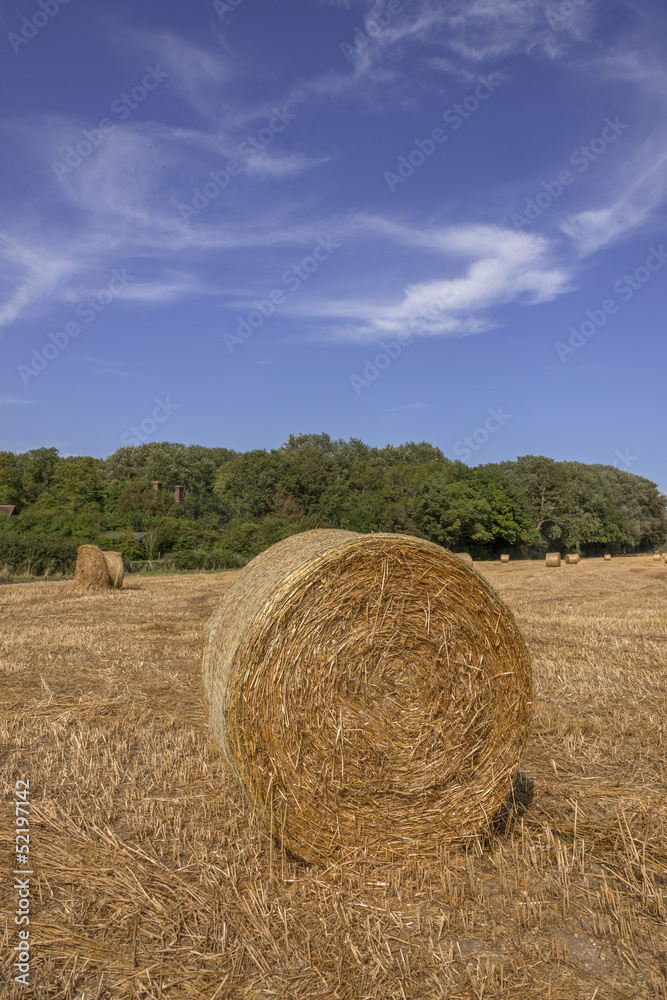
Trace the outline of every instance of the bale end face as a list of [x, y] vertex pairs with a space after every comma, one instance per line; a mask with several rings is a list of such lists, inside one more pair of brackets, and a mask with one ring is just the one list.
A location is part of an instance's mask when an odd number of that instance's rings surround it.
[[560, 567], [561, 563], [561, 556], [560, 552], [546, 553], [546, 567]]
[[123, 584], [124, 576], [124, 561], [121, 553], [116, 551], [104, 551], [103, 553], [112, 584], [115, 589], [121, 589]]
[[76, 588], [88, 591], [99, 591], [111, 589], [113, 586], [104, 555], [99, 547], [92, 545], [83, 545], [78, 548], [74, 582]]
[[293, 536], [269, 548], [240, 571], [209, 621], [201, 665], [211, 731], [259, 820], [295, 855], [307, 861], [360, 857], [435, 856], [448, 844], [469, 841], [486, 829], [507, 795], [528, 733], [531, 701], [531, 673], [527, 650], [513, 617], [490, 585], [445, 549], [420, 539], [395, 534], [359, 535], [348, 531], [316, 530]]

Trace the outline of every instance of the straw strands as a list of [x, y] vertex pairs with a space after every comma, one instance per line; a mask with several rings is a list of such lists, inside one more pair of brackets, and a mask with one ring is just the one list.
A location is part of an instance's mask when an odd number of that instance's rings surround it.
[[111, 579], [112, 585], [115, 589], [121, 589], [123, 584], [124, 576], [124, 561], [121, 553], [116, 551], [104, 551], [103, 554], [106, 561], [109, 574]]
[[546, 553], [546, 567], [560, 567], [561, 563], [561, 554], [557, 552]]
[[90, 545], [83, 545], [78, 548], [74, 582], [75, 588], [92, 591], [111, 589], [113, 585], [104, 555], [98, 546]]
[[256, 814], [296, 857], [307, 859], [435, 855], [444, 845], [473, 838], [487, 825], [506, 797], [527, 735], [531, 701], [531, 674], [527, 649], [512, 615], [489, 584], [454, 555], [432, 543], [409, 536], [390, 534], [362, 535], [340, 530], [314, 530], [290, 537], [257, 556], [237, 576], [208, 623], [202, 670], [211, 730]]

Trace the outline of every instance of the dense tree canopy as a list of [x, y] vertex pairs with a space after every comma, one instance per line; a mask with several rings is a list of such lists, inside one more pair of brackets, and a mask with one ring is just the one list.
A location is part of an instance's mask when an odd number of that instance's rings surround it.
[[[56, 567], [71, 561], [77, 544], [88, 542], [119, 548], [130, 558], [169, 557], [175, 566], [235, 565], [288, 535], [317, 526], [344, 528], [361, 532], [403, 532], [427, 538], [456, 551], [467, 550], [476, 558], [493, 557], [506, 550], [527, 557], [541, 555], [548, 548], [584, 553], [647, 551], [664, 542], [667, 535], [666, 499], [649, 480], [608, 466], [556, 461], [542, 456], [524, 456], [512, 461], [472, 468], [450, 460], [428, 442], [373, 448], [356, 439], [335, 441], [326, 434], [291, 436], [278, 450], [245, 452], [161, 442], [121, 448], [103, 461], [89, 457], [61, 457], [53, 447], [19, 454], [0, 452], [0, 503], [17, 505], [19, 517], [0, 517], [0, 564]], [[184, 486], [184, 503], [175, 502], [174, 486]], [[155, 480], [165, 485], [159, 492], [151, 487]]]

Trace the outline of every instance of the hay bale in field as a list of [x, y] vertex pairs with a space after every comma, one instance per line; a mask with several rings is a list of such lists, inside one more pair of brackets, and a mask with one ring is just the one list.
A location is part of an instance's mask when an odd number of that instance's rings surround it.
[[500, 559], [501, 563], [509, 563], [510, 561], [510, 555], [508, 554], [501, 554]]
[[124, 576], [124, 561], [121, 553], [116, 551], [104, 551], [103, 554], [106, 561], [108, 570], [112, 584], [115, 589], [121, 589], [123, 584]]
[[552, 552], [546, 554], [546, 567], [560, 567], [561, 563], [561, 556], [560, 552]]
[[469, 553], [465, 552], [457, 552], [452, 554], [461, 560], [468, 566], [473, 567], [474, 564], [473, 559]]
[[653, 557], [653, 561], [661, 562], [663, 560], [662, 559], [660, 554], [654, 554]]
[[578, 564], [580, 561], [580, 554], [566, 554], [564, 562], [569, 565]]
[[113, 586], [111, 577], [107, 566], [107, 562], [100, 548], [94, 545], [83, 545], [78, 548], [74, 582], [77, 588], [91, 591], [111, 589]]
[[508, 793], [528, 731], [531, 700], [531, 673], [527, 649], [512, 615], [490, 585], [453, 554], [431, 542], [400, 534], [361, 534], [340, 530], [312, 530], [284, 539], [256, 557], [237, 575], [209, 621], [201, 660], [211, 731], [259, 819], [294, 855], [309, 861], [346, 857], [437, 854], [447, 843], [467, 841], [486, 828]]
[[604, 556], [604, 560], [607, 561], [611, 561], [612, 556], [609, 554], [605, 554]]

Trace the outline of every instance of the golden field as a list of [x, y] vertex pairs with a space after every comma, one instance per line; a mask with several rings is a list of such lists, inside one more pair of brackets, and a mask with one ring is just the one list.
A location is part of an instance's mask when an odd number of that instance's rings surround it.
[[[127, 578], [123, 590], [82, 596], [68, 580], [0, 586], [1, 766], [4, 792], [0, 829], [2, 867], [0, 996], [91, 1000], [107, 998], [397, 998], [567, 998], [571, 1000], [667, 996], [667, 566], [646, 555], [548, 568], [542, 562], [476, 563], [514, 613], [532, 654], [534, 678], [534, 721], [517, 782], [516, 807], [490, 838], [428, 864], [308, 865], [287, 857], [255, 823], [209, 736], [198, 665], [204, 624], [234, 573]], [[18, 778], [30, 779], [31, 991], [12, 983], [15, 944], [14, 784]]]

